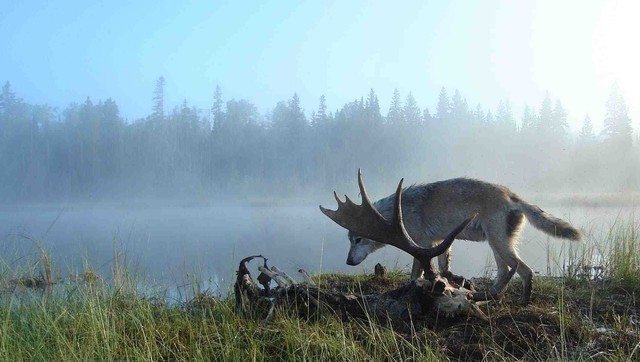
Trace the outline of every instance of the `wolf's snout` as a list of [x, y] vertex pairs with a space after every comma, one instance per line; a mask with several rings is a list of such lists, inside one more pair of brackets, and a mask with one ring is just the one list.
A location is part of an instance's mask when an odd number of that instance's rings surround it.
[[352, 266], [358, 265], [357, 264], [357, 262], [356, 264], [350, 256], [349, 258], [347, 258], [346, 264]]

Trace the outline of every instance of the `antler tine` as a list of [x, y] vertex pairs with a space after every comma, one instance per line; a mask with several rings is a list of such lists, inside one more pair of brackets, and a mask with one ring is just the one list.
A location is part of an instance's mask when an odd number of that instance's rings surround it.
[[343, 203], [338, 196], [335, 190], [333, 193], [334, 197], [338, 204], [339, 207], [342, 203]]
[[362, 201], [362, 206], [367, 209], [367, 211], [374, 214], [380, 220], [384, 220], [384, 218], [376, 208], [370, 200], [364, 184], [362, 171], [359, 167], [358, 172], [358, 185], [360, 190], [360, 194]]
[[404, 177], [399, 182], [395, 195], [394, 212], [394, 221], [395, 225], [399, 230], [406, 240], [409, 245], [413, 248], [418, 248], [418, 246], [413, 240], [406, 230], [403, 219], [402, 202], [402, 193]]
[[374, 208], [369, 198], [364, 185], [362, 172], [360, 168], [358, 168], [358, 184], [360, 191], [360, 195], [363, 202], [363, 205], [365, 205], [370, 208]]
[[350, 207], [358, 206], [359, 205], [355, 204], [345, 193], [345, 204]]
[[[319, 205], [319, 207], [322, 213], [323, 213], [331, 219], [335, 221], [336, 221], [336, 214], [338, 210], [332, 210], [324, 208], [322, 205]], [[338, 203], [338, 209], [340, 208], [341, 202], [338, 197], [336, 192], [334, 190], [334, 196], [336, 200]]]

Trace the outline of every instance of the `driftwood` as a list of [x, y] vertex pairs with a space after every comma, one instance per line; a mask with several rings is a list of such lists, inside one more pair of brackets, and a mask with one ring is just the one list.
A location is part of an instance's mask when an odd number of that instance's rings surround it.
[[[349, 293], [323, 288], [313, 284], [305, 270], [299, 270], [306, 281], [299, 283], [276, 268], [267, 266], [267, 259], [260, 255], [246, 257], [240, 263], [234, 288], [236, 300], [236, 308], [243, 313], [269, 322], [273, 317], [276, 310], [284, 309], [293, 310], [302, 318], [313, 319], [324, 313], [333, 313], [344, 319], [356, 318], [361, 319], [373, 319], [405, 326], [427, 317], [441, 316], [446, 317], [466, 317], [470, 316], [487, 320], [485, 314], [478, 308], [478, 304], [472, 300], [473, 291], [457, 284], [441, 276], [436, 276], [431, 280], [421, 278], [411, 281], [399, 288], [388, 292], [364, 295], [355, 293]], [[254, 258], [263, 259], [263, 265], [257, 268], [262, 272], [257, 279], [260, 286], [255, 282], [246, 264]], [[275, 281], [277, 286], [271, 289], [270, 282]]]

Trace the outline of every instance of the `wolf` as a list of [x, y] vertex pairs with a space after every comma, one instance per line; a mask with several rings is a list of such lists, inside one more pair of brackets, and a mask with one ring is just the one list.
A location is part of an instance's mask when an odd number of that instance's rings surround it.
[[[536, 228], [554, 237], [578, 241], [582, 239], [582, 232], [565, 221], [546, 213], [542, 209], [523, 200], [513, 192], [504, 186], [470, 178], [457, 178], [437, 182], [406, 187], [402, 191], [404, 225], [408, 233], [418, 245], [429, 247], [438, 244], [456, 226], [473, 214], [477, 214], [476, 218], [458, 235], [457, 239], [476, 241], [487, 241], [493, 252], [497, 268], [497, 277], [489, 292], [492, 297], [497, 298], [510, 278], [509, 269], [514, 268], [523, 281], [522, 303], [529, 303], [531, 298], [533, 273], [530, 267], [519, 257], [516, 248], [520, 233], [525, 223], [525, 218]], [[385, 245], [349, 231], [348, 236], [350, 247], [346, 264], [355, 266], [361, 263], [367, 256]], [[388, 219], [393, 215], [394, 194], [373, 203], [383, 217]], [[450, 266], [451, 255], [449, 250], [438, 256], [438, 266], [443, 275], [451, 275]], [[415, 280], [421, 273], [420, 264], [414, 259], [411, 277]]]

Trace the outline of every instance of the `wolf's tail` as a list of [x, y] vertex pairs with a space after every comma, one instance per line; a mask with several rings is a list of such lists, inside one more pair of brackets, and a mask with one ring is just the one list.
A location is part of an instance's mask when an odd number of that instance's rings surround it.
[[582, 239], [582, 232], [565, 221], [545, 212], [537, 206], [522, 201], [518, 201], [517, 204], [519, 209], [524, 213], [531, 224], [536, 228], [552, 236], [562, 238], [578, 241]]

